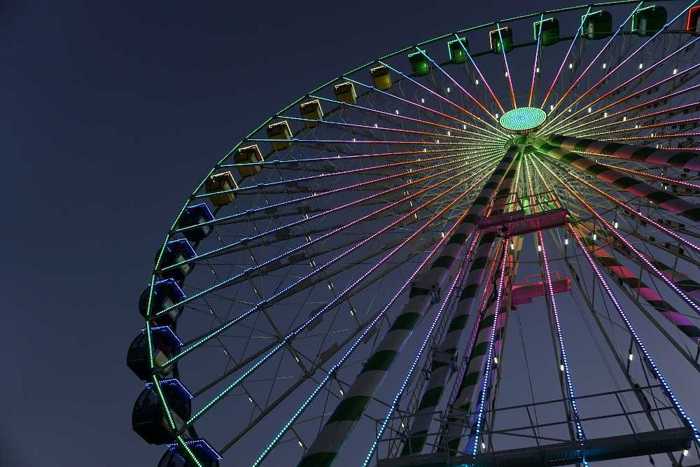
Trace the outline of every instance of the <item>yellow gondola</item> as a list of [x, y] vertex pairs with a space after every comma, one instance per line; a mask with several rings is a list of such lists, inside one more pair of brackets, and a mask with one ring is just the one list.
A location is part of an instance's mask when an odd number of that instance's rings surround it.
[[205, 183], [205, 188], [207, 193], [212, 193], [209, 197], [209, 199], [214, 206], [219, 207], [229, 204], [235, 200], [235, 192], [230, 190], [235, 190], [239, 187], [230, 171], [226, 171], [211, 175]]

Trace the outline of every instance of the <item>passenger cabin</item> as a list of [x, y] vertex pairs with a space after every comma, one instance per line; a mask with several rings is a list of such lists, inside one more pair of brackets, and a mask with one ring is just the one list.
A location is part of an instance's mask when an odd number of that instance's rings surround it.
[[194, 268], [194, 263], [188, 262], [197, 255], [187, 239], [176, 239], [168, 242], [165, 247], [159, 266], [160, 269], [159, 274], [165, 278], [172, 278], [181, 283], [184, 279]]
[[581, 34], [585, 39], [592, 40], [599, 40], [612, 35], [613, 30], [612, 26], [613, 22], [611, 13], [604, 10], [599, 10], [583, 15], [581, 20], [583, 25]]
[[558, 19], [552, 17], [533, 22], [533, 32], [535, 41], [539, 39], [542, 46], [549, 46], [558, 42], [560, 37], [560, 32]]
[[689, 8], [687, 15], [685, 27], [685, 31], [692, 34], [700, 34], [700, 5]]
[[393, 84], [391, 74], [389, 70], [385, 65], [379, 65], [370, 69], [370, 74], [372, 78], [375, 87], [381, 90], [387, 90], [391, 88]]
[[199, 242], [208, 236], [214, 228], [210, 222], [215, 219], [209, 207], [206, 203], [202, 203], [194, 205], [188, 206], [183, 212], [178, 221], [177, 228], [182, 229], [181, 233], [191, 242]]
[[190, 458], [179, 444], [172, 444], [165, 453], [159, 462], [157, 467], [219, 467], [222, 458], [218, 452], [212, 448], [203, 438], [185, 442], [188, 449], [195, 457], [199, 463], [197, 466]]
[[408, 54], [408, 59], [411, 66], [412, 73], [416, 76], [424, 76], [430, 73], [430, 63], [423, 50], [418, 49], [415, 52]]
[[210, 175], [205, 184], [205, 188], [208, 198], [213, 205], [218, 208], [229, 204], [235, 200], [235, 190], [239, 188], [233, 176], [230, 171], [226, 171]]
[[256, 144], [239, 148], [234, 158], [235, 163], [240, 164], [254, 164], [252, 165], [246, 165], [238, 166], [238, 170], [241, 177], [246, 177], [258, 174], [262, 169], [262, 164], [259, 163], [264, 161], [261, 151]]
[[[180, 431], [185, 427], [186, 421], [191, 417], [191, 405], [192, 395], [179, 380], [173, 378], [160, 381], [160, 388], [169, 410], [170, 417], [163, 407], [159, 394], [153, 383], [148, 383], [137, 399], [132, 411], [132, 426], [134, 431], [150, 444], [163, 444], [172, 443], [175, 439], [175, 433]], [[175, 427], [173, 432], [169, 421], [171, 417]]]
[[[151, 328], [151, 340], [153, 348], [154, 370], [159, 377], [166, 378], [173, 376], [174, 364], [163, 367], [161, 366], [176, 354], [182, 347], [182, 342], [169, 326], [156, 326]], [[148, 344], [148, 337], [145, 329], [138, 334], [129, 347], [127, 354], [127, 366], [142, 380], [146, 380], [150, 379], [152, 372], [150, 366]]]
[[284, 120], [268, 125], [267, 130], [268, 138], [275, 140], [271, 143], [273, 150], [277, 151], [279, 150], [283, 150], [289, 147], [292, 134], [289, 124], [286, 120]]
[[651, 5], [640, 9], [633, 15], [631, 23], [631, 32], [635, 33], [641, 36], [650, 36], [656, 33], [663, 28], [667, 20], [667, 13], [665, 8], [659, 6]]
[[[186, 295], [178, 283], [173, 279], [166, 279], [155, 282], [153, 289], [153, 293], [151, 307], [151, 323], [158, 325], [173, 325], [183, 308], [182, 306], [174, 308], [163, 314], [156, 316], [161, 311], [171, 307], [185, 299]], [[139, 310], [144, 319], [147, 315], [150, 287], [147, 287], [140, 296], [139, 303]]]
[[489, 42], [491, 51], [495, 53], [507, 53], [511, 51], [513, 45], [512, 28], [505, 26], [507, 27], [499, 27], [496, 29], [489, 31]]
[[334, 85], [334, 91], [336, 98], [340, 101], [351, 104], [356, 104], [357, 100], [357, 95], [355, 87], [353, 83], [348, 81], [344, 81]]
[[320, 101], [318, 99], [315, 99], [303, 102], [299, 106], [300, 108], [300, 112], [303, 118], [307, 119], [304, 123], [306, 128], [312, 128], [317, 126], [317, 121], [322, 120], [324, 116]]
[[448, 51], [449, 59], [453, 64], [457, 64], [464, 63], [467, 59], [468, 43], [466, 37], [459, 37], [459, 38], [447, 42]]

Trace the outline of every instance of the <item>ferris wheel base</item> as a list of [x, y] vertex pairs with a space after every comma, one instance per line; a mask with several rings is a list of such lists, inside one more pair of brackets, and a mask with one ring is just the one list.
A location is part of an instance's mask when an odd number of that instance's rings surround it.
[[482, 467], [525, 467], [573, 465], [582, 462], [583, 458], [590, 462], [637, 457], [670, 452], [677, 452], [689, 448], [692, 440], [692, 430], [682, 427], [626, 435], [585, 440], [583, 448], [575, 441], [535, 447], [484, 453], [477, 456], [463, 455], [448, 457], [439, 453], [379, 460], [377, 467], [461, 467], [465, 466]]

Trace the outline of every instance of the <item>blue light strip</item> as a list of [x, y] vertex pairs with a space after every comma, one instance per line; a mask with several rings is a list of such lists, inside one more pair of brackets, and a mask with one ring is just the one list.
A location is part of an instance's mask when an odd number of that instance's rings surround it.
[[484, 417], [488, 385], [489, 385], [493, 360], [493, 354], [496, 332], [498, 325], [503, 294], [503, 288], [505, 280], [505, 272], [508, 256], [507, 240], [503, 240], [502, 248], [503, 252], [503, 257], [501, 263], [501, 268], [497, 292], [493, 323], [491, 329], [483, 379], [482, 380], [478, 403], [477, 416], [467, 449], [472, 456], [476, 456], [478, 449], [480, 434]]
[[[429, 219], [418, 229], [379, 260], [369, 269], [349, 285], [334, 299], [296, 328], [285, 336], [281, 341], [267, 352], [257, 361], [188, 419], [186, 423], [190, 425], [204, 414], [215, 404], [234, 389], [246, 378], [305, 329], [309, 324], [316, 320], [323, 314], [345, 298], [350, 291], [379, 268], [398, 251], [422, 233], [448, 210], [468, 195], [469, 189], [458, 196], [446, 206]], [[464, 182], [460, 182], [432, 199], [422, 204], [362, 241], [355, 248], [367, 243], [379, 235], [409, 218], [422, 209], [436, 201]]]
[[[208, 340], [215, 337], [242, 320], [264, 308], [271, 302], [277, 299], [302, 282], [312, 276], [334, 264], [380, 235], [393, 228], [425, 207], [425, 202], [423, 204], [363, 240], [344, 252], [330, 260], [267, 299], [260, 301], [252, 308], [227, 322], [205, 336], [198, 339], [162, 365], [166, 366], [186, 355]], [[276, 260], [297, 251], [302, 250], [310, 245], [330, 236], [377, 214], [391, 209], [395, 206], [449, 181], [462, 175], [466, 172], [462, 171], [435, 184], [424, 188], [407, 197], [398, 200], [360, 218], [356, 219], [313, 240], [281, 254], [255, 267], [251, 267], [236, 275], [223, 281], [216, 285], [192, 295], [178, 304], [179, 305], [212, 291], [216, 287], [232, 282], [237, 278], [245, 277], [250, 271], [259, 269], [272, 263]], [[457, 199], [461, 200], [465, 196], [485, 178], [487, 174], [476, 181], [472, 188], [460, 194]], [[454, 190], [461, 182], [449, 189]], [[440, 197], [444, 196], [448, 192], [443, 192]], [[169, 310], [171, 306], [163, 311]]]
[[[155, 316], [160, 316], [176, 308], [198, 299], [203, 296], [216, 290], [223, 288], [244, 278], [249, 274], [272, 264], [286, 257], [323, 240], [343, 230], [345, 230], [376, 215], [388, 210], [399, 204], [422, 194], [427, 189], [422, 189], [410, 196], [401, 199], [374, 211], [358, 219], [354, 219], [347, 223], [308, 242], [286, 251], [254, 267], [247, 268], [241, 272], [196, 293], [156, 313]], [[397, 187], [393, 187], [381, 193], [376, 193], [360, 200], [353, 201], [347, 204], [349, 205], [374, 198], [386, 192], [396, 191]], [[279, 231], [294, 225], [296, 223], [292, 223], [265, 232], [265, 235]], [[498, 159], [497, 155], [480, 165], [478, 167], [483, 167]], [[430, 178], [456, 170], [454, 167], [430, 176]], [[230, 245], [243, 244], [248, 241], [257, 237], [248, 237]], [[316, 214], [313, 218], [333, 212], [335, 207], [322, 213]], [[308, 221], [308, 219], [303, 219], [295, 222], [299, 223]], [[413, 180], [412, 182], [402, 185], [413, 184], [418, 182]], [[222, 251], [221, 247], [211, 251]], [[432, 189], [435, 185], [428, 187]]]
[[671, 387], [650, 355], [641, 339], [632, 325], [599, 269], [576, 231], [569, 226], [570, 233], [576, 241], [602, 286], [611, 300], [634, 340], [637, 346], [639, 352], [644, 358], [655, 377], [660, 383], [682, 421], [693, 431], [693, 436], [697, 444], [700, 444], [700, 433], [694, 422], [686, 412], [673, 392]]
[[[285, 424], [265, 448], [258, 456], [251, 467], [257, 467], [271, 451], [277, 443], [306, 408], [335, 373], [340, 368], [389, 309], [412, 282], [418, 274], [450, 236], [449, 232], [445, 237], [438, 242], [428, 255], [416, 269], [386, 305], [375, 317], [369, 325], [355, 341], [338, 362], [331, 367], [324, 378], [311, 393], [294, 414]], [[451, 228], [450, 232], [456, 228], [456, 224]]]
[[[538, 230], [538, 242], [541, 247], [542, 261], [545, 274], [547, 289], [555, 324], [559, 347], [559, 351], [562, 365], [563, 365], [567, 391], [571, 407], [574, 417], [574, 421], [576, 428], [576, 438], [582, 448], [585, 441], [585, 433], [580, 418], [575, 397], [575, 390], [566, 352], [563, 334], [559, 318], [558, 308], [555, 299], [547, 253], [544, 243], [542, 232]], [[582, 452], [582, 461], [585, 466], [589, 465]]]
[[362, 465], [364, 467], [368, 466], [380, 440], [398, 403], [409, 383], [417, 366], [421, 360], [422, 355], [431, 340], [433, 333], [457, 286], [463, 280], [466, 264], [471, 258], [472, 249], [477, 241], [473, 241], [469, 253], [465, 258], [462, 265], [451, 286], [430, 327], [426, 333], [423, 341], [398, 391], [396, 392], [392, 402], [386, 412], [384, 418], [380, 427]]

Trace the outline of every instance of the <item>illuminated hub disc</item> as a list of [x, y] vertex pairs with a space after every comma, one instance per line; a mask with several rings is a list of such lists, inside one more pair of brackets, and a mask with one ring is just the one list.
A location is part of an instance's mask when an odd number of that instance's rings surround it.
[[506, 112], [499, 120], [500, 124], [506, 129], [518, 132], [526, 132], [538, 128], [546, 120], [546, 113], [541, 109], [533, 107], [520, 107]]

